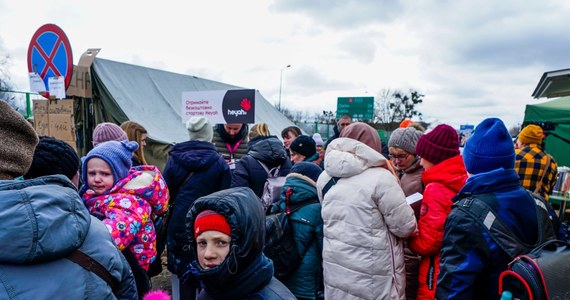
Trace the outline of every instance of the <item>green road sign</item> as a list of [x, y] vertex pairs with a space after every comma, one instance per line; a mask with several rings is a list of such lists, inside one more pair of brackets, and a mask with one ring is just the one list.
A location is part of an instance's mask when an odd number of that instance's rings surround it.
[[374, 97], [337, 97], [337, 111], [336, 116], [338, 119], [341, 115], [346, 114], [350, 115], [353, 119], [364, 120], [372, 120], [374, 115]]

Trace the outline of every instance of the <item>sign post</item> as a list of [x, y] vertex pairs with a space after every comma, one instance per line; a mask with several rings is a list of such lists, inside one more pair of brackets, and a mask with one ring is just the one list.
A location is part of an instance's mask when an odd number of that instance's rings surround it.
[[360, 120], [372, 120], [374, 116], [374, 97], [337, 97], [337, 110], [336, 117], [339, 118], [344, 114], [350, 115], [353, 119]]
[[38, 29], [34, 34], [30, 42], [27, 55], [28, 63], [28, 71], [31, 73], [37, 73], [43, 80], [47, 92], [41, 93], [44, 97], [49, 98], [49, 93], [48, 88], [49, 78], [60, 77], [64, 78], [65, 90], [69, 85], [73, 69], [73, 59], [71, 46], [67, 37], [61, 28], [54, 24], [45, 24]]

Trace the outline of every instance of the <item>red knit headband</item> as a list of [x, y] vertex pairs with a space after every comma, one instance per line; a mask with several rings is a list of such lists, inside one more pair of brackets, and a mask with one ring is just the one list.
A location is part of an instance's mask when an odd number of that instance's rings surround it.
[[224, 216], [215, 212], [211, 210], [205, 210], [200, 213], [196, 218], [194, 225], [194, 235], [196, 239], [201, 233], [206, 231], [213, 230], [221, 232], [225, 234], [230, 235], [231, 233], [231, 229]]

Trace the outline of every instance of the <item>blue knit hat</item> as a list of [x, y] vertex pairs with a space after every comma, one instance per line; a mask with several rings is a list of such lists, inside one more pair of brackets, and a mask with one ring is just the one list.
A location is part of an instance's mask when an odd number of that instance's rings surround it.
[[318, 180], [319, 176], [322, 172], [321, 168], [315, 164], [311, 162], [297, 162], [291, 167], [290, 172], [291, 173], [297, 173], [306, 176], [310, 178], [314, 181], [316, 182]]
[[108, 141], [100, 144], [89, 152], [82, 160], [82, 178], [84, 183], [87, 183], [87, 163], [92, 158], [99, 158], [105, 161], [111, 168], [115, 183], [124, 178], [127, 177], [132, 166], [132, 158], [134, 151], [138, 150], [138, 145], [136, 142], [126, 141]]
[[463, 158], [466, 169], [471, 174], [477, 174], [491, 171], [499, 168], [510, 169], [514, 169], [515, 157], [514, 145], [511, 137], [503, 122], [497, 118], [487, 118], [476, 127], [474, 133], [467, 141], [463, 153]]

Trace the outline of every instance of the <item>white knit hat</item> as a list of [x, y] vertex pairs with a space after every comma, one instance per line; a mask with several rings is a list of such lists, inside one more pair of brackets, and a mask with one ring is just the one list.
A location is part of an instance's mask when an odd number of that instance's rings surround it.
[[187, 121], [186, 126], [189, 136], [190, 140], [195, 141], [200, 141], [211, 142], [213, 138], [213, 128], [210, 124], [207, 118], [203, 117], [192, 117]]
[[322, 138], [320, 134], [318, 133], [314, 133], [312, 137], [315, 142], [316, 146], [323, 146], [324, 143]]

